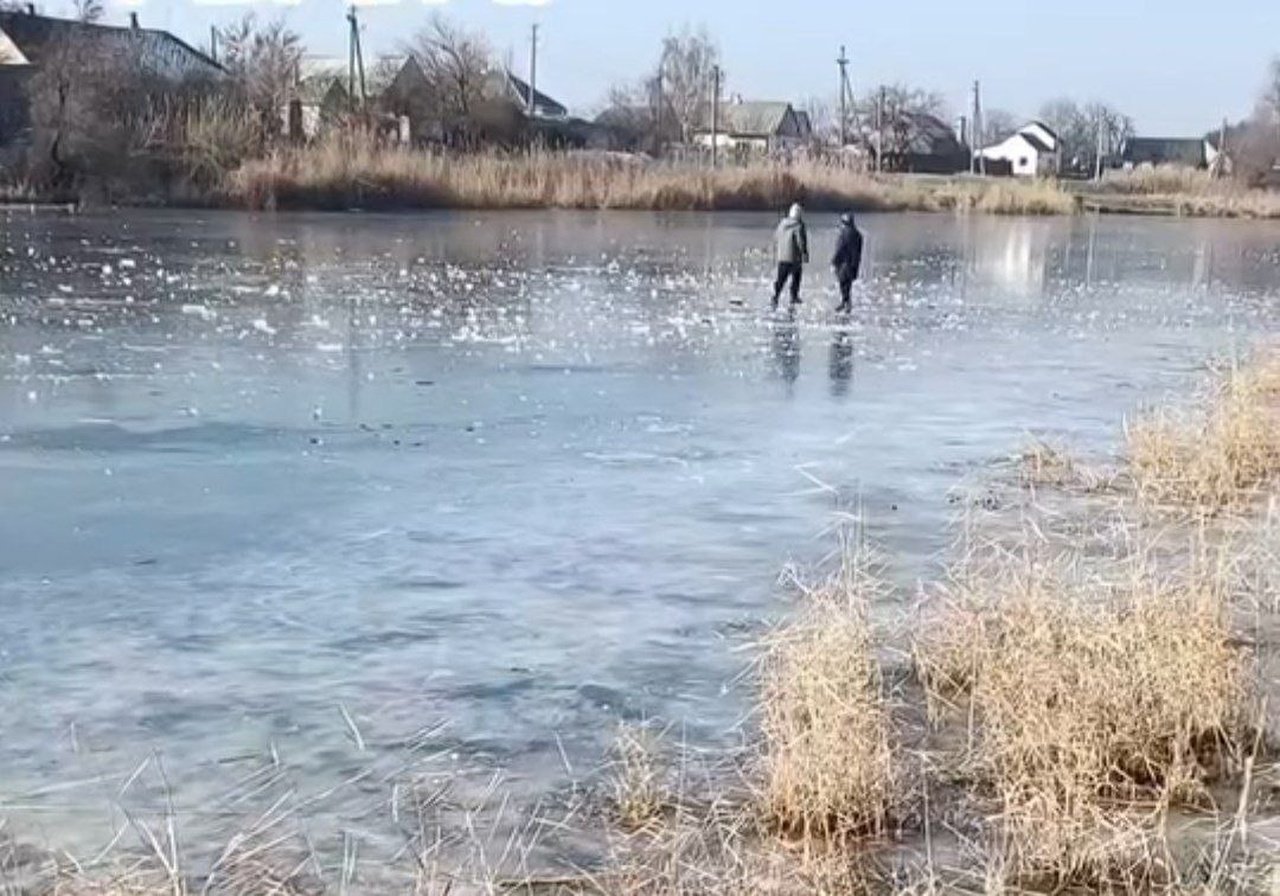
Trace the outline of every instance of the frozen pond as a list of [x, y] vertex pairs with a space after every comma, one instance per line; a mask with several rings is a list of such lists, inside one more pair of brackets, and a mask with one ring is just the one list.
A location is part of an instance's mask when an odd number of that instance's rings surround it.
[[[786, 563], [817, 564], [830, 548], [832, 511], [858, 506], [904, 582], [929, 572], [946, 540], [950, 488], [1018, 447], [1027, 430], [1064, 436], [1083, 449], [1107, 449], [1125, 412], [1184, 383], [1206, 355], [1252, 344], [1280, 321], [1280, 229], [1276, 225], [1112, 219], [1001, 220], [942, 216], [865, 216], [867, 278], [849, 322], [834, 318], [835, 291], [822, 264], [810, 268], [806, 303], [793, 321], [766, 316], [771, 217], [546, 213], [310, 216], [119, 212], [80, 216], [0, 210], [0, 811], [25, 835], [91, 855], [123, 827], [120, 806], [150, 812], [166, 788], [194, 838], [290, 789], [310, 806], [321, 851], [340, 851], [340, 830], [375, 854], [396, 842], [387, 807], [396, 776], [431, 762], [480, 773], [506, 768], [515, 787], [534, 794], [595, 766], [620, 719], [667, 719], [695, 744], [726, 738], [745, 708], [730, 683], [742, 667], [744, 634], [784, 607], [776, 577]], [[812, 217], [816, 262], [830, 250], [834, 220]]]

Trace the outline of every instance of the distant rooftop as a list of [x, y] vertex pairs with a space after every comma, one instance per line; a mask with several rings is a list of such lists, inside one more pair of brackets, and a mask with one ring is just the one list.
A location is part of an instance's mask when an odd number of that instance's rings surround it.
[[0, 64], [37, 66], [61, 44], [78, 41], [95, 42], [117, 51], [139, 51], [140, 62], [154, 74], [168, 78], [197, 77], [217, 77], [224, 73], [222, 67], [207, 55], [167, 31], [139, 27], [135, 26], [112, 26], [47, 16], [28, 11], [0, 11], [0, 31], [8, 41], [0, 41], [0, 46], [16, 49], [19, 58], [0, 58]]

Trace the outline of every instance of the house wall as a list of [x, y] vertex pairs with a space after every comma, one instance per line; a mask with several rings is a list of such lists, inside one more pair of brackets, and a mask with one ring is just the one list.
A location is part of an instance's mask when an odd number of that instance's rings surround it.
[[1026, 177], [1042, 177], [1055, 175], [1058, 171], [1058, 154], [1054, 152], [1042, 152], [1018, 133], [997, 145], [983, 150], [982, 155], [985, 159], [1008, 162], [1013, 176]]
[[1039, 172], [1039, 154], [1035, 147], [1020, 135], [1014, 135], [1001, 143], [983, 150], [981, 154], [985, 159], [1009, 162], [1013, 176], [1029, 177], [1036, 176]]
[[9, 66], [0, 68], [0, 146], [10, 145], [22, 138], [30, 126], [29, 105], [27, 94], [27, 81], [34, 70], [29, 67]]

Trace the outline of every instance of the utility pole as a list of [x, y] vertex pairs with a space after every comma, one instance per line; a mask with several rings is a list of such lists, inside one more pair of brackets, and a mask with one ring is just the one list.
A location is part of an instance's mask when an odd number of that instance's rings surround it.
[[360, 108], [363, 110], [367, 103], [367, 96], [364, 69], [356, 8], [354, 4], [349, 9], [347, 18], [350, 24], [349, 81], [349, 92], [354, 106], [355, 100], [355, 87], [356, 75], [358, 71], [360, 94]]
[[847, 122], [848, 118], [847, 112], [849, 88], [847, 73], [848, 60], [845, 46], [842, 44], [837, 62], [840, 72], [840, 145], [842, 149], [848, 144]]
[[537, 70], [537, 54], [539, 25], [535, 23], [531, 27], [530, 73], [528, 105], [527, 114], [530, 119], [536, 118]]
[[877, 135], [876, 158], [876, 170], [878, 174], [883, 171], [884, 139], [884, 124], [886, 100], [886, 88], [881, 86], [878, 93], [876, 109], [876, 125]]
[[347, 16], [349, 24], [348, 53], [348, 100], [353, 112], [355, 105], [355, 11], [354, 4], [350, 9]]
[[655, 81], [656, 89], [655, 107], [654, 114], [655, 128], [654, 141], [655, 149], [661, 154], [664, 142], [664, 133], [663, 129], [664, 119], [664, 107], [665, 103], [664, 92], [665, 87], [664, 83], [665, 59], [659, 65]]
[[1219, 177], [1224, 177], [1230, 173], [1228, 168], [1230, 161], [1228, 154], [1227, 136], [1228, 132], [1228, 121], [1225, 116], [1222, 121], [1219, 137], [1217, 175]]
[[712, 117], [711, 127], [712, 149], [711, 162], [713, 170], [718, 167], [718, 147], [721, 80], [722, 74], [719, 65], [715, 65], [712, 72], [713, 78]]
[[362, 51], [362, 45], [358, 23], [356, 19], [355, 6], [351, 7], [353, 33], [355, 44], [356, 62], [359, 79], [360, 93], [362, 108], [367, 107], [367, 93]]
[[982, 154], [982, 84], [974, 80], [973, 85], [973, 145], [969, 147], [973, 154], [973, 162], [970, 166], [970, 174], [987, 174], [987, 159]]
[[1097, 121], [1094, 180], [1099, 182], [1102, 180], [1103, 164], [1104, 134], [1104, 123], [1103, 116], [1099, 113]]

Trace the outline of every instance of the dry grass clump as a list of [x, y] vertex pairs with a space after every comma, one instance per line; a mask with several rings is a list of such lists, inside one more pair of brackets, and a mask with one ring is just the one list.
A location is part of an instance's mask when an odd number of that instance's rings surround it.
[[1036, 437], [1030, 437], [1022, 450], [1014, 459], [1018, 480], [1023, 487], [1044, 487], [1064, 489], [1074, 489], [1089, 492], [1103, 490], [1113, 485], [1114, 473], [1104, 468], [1081, 462], [1067, 446]]
[[615, 760], [612, 778], [612, 802], [617, 824], [625, 831], [633, 832], [643, 830], [661, 822], [672, 801], [665, 789], [657, 739], [653, 732], [641, 727], [623, 725], [613, 748]]
[[1125, 440], [1129, 470], [1141, 498], [1157, 504], [1184, 506], [1201, 513], [1212, 513], [1254, 497], [1280, 470], [1280, 362], [1267, 359], [1232, 368], [1219, 377], [1201, 401], [1189, 408], [1160, 408], [1126, 425]]
[[1128, 170], [1109, 170], [1104, 173], [1101, 189], [1111, 192], [1126, 194], [1153, 195], [1222, 193], [1231, 190], [1231, 182], [1213, 177], [1209, 172], [1178, 165], [1162, 165], [1141, 167]]
[[1170, 213], [1186, 216], [1267, 219], [1280, 217], [1280, 192], [1249, 187], [1235, 180], [1214, 177], [1207, 171], [1177, 166], [1159, 166], [1107, 172], [1101, 184], [1091, 187], [1088, 192], [1096, 196], [1100, 194], [1115, 197], [1108, 205], [1111, 210], [1139, 213]]
[[875, 585], [869, 575], [850, 566], [839, 575], [806, 595], [797, 617], [772, 636], [763, 661], [760, 707], [764, 755], [763, 807], [766, 817], [780, 830], [806, 838], [841, 840], [883, 832], [895, 801], [896, 786], [889, 705], [874, 653], [866, 605]]
[[945, 591], [944, 609], [917, 644], [917, 662], [935, 721], [960, 710], [968, 721], [968, 738], [959, 769], [994, 805], [998, 822], [994, 839], [1011, 876], [1025, 882], [1143, 888], [1172, 876], [1159, 849], [1164, 816], [1171, 806], [1210, 804], [1208, 785], [1221, 779], [1246, 738], [1249, 692], [1248, 660], [1232, 642], [1220, 589], [1212, 582], [1167, 585], [1138, 570], [1119, 583], [1072, 582], [1029, 564], [999, 580], [964, 581]]
[[972, 194], [972, 209], [989, 214], [1054, 215], [1072, 215], [1078, 210], [1077, 198], [1062, 190], [1055, 181], [1039, 180], [1028, 182], [1005, 179], [985, 182], [983, 188]]
[[798, 850], [779, 840], [761, 827], [759, 818], [738, 805], [718, 804], [696, 814], [686, 814], [667, 824], [627, 838], [616, 848], [608, 875], [599, 876], [590, 892], [620, 896], [741, 896], [746, 893], [767, 896], [807, 896], [825, 894], [846, 896], [887, 892], [882, 872], [863, 856], [843, 849], [824, 847]]

